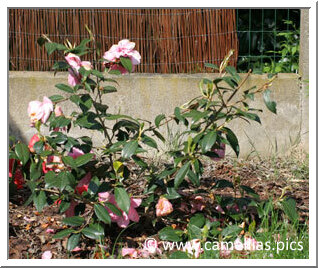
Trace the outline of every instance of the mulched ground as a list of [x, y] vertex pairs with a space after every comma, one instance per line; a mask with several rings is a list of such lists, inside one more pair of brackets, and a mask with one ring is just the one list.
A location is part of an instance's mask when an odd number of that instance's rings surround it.
[[[308, 160], [302, 155], [297, 154], [288, 157], [264, 160], [255, 158], [247, 161], [241, 160], [226, 160], [212, 163], [206, 163], [206, 171], [201, 182], [201, 187], [205, 188], [209, 188], [213, 186], [216, 180], [225, 179], [230, 181], [239, 178], [242, 185], [247, 185], [256, 191], [260, 196], [260, 198], [265, 200], [272, 196], [274, 200], [283, 195], [293, 197], [296, 201], [300, 216], [301, 221], [307, 221], [309, 216], [309, 199]], [[52, 229], [56, 232], [67, 227], [62, 225], [61, 221], [63, 216], [58, 214], [58, 209], [56, 206], [46, 207], [42, 213], [38, 213], [32, 205], [26, 206], [22, 206], [28, 196], [27, 189], [22, 189], [9, 201], [9, 258], [16, 259], [26, 258], [31, 259], [36, 259], [41, 258], [42, 253], [47, 250], [51, 250], [53, 254], [53, 258], [101, 258], [101, 247], [107, 252], [111, 253], [112, 249], [108, 246], [110, 241], [114, 241], [119, 233], [122, 229], [114, 227], [106, 233], [104, 246], [98, 247], [93, 241], [80, 245], [81, 251], [71, 253], [67, 253], [66, 248], [66, 239], [52, 239], [53, 233], [47, 233], [47, 229]], [[153, 234], [157, 232], [152, 226], [150, 217], [142, 216], [140, 220], [144, 225], [135, 225], [122, 235], [124, 241], [129, 244], [144, 241], [148, 234]], [[142, 193], [145, 183], [142, 179], [137, 180], [132, 180], [129, 191], [137, 195]], [[232, 195], [235, 193], [229, 188], [225, 188], [214, 193], [228, 195]], [[165, 226], [160, 224], [156, 227], [160, 229]]]

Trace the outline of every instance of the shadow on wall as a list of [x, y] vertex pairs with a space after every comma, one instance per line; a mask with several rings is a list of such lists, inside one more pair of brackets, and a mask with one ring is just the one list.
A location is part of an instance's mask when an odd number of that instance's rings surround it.
[[17, 138], [15, 139], [22, 141], [24, 143], [28, 143], [27, 139], [26, 138], [23, 134], [20, 129], [17, 125], [12, 118], [10, 114], [9, 115], [9, 136], [13, 136]]

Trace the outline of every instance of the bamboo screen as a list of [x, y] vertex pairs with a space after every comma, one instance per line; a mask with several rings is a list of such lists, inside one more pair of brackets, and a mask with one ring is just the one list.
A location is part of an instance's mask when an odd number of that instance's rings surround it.
[[[63, 42], [66, 38], [72, 43], [79, 44], [82, 39], [90, 37], [85, 28], [85, 23], [93, 31], [96, 41], [100, 42], [102, 47], [101, 52], [105, 51], [122, 39], [128, 39], [136, 43], [136, 48], [142, 56], [142, 63], [137, 67], [136, 72], [149, 73], [189, 73], [206, 72], [204, 62], [219, 64], [230, 49], [235, 49], [235, 55], [231, 60], [230, 65], [236, 66], [238, 47], [235, 13], [235, 9], [9, 9], [9, 40], [10, 70], [49, 71], [55, 61], [59, 59], [58, 52], [48, 57], [44, 48], [38, 46], [36, 41], [44, 32], [53, 42]], [[85, 60], [89, 58], [82, 56]]]

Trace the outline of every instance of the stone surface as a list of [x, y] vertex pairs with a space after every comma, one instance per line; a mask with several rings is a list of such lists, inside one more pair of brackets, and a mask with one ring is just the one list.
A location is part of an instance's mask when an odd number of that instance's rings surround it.
[[[249, 124], [241, 120], [231, 123], [230, 127], [238, 134], [241, 150], [241, 156], [246, 156], [252, 153], [269, 154], [277, 151], [282, 152], [290, 149], [292, 145], [298, 142], [303, 133], [302, 120], [308, 124], [307, 120], [302, 113], [302, 109], [308, 109], [302, 100], [303, 96], [300, 89], [299, 76], [295, 74], [279, 74], [271, 87], [272, 99], [277, 100], [277, 115], [270, 113], [265, 106], [261, 95], [256, 99], [252, 106], [263, 109], [264, 112], [260, 114], [262, 125], [253, 122]], [[175, 106], [179, 106], [200, 94], [198, 86], [200, 79], [205, 78], [213, 79], [217, 74], [173, 74], [169, 75], [153, 74], [133, 74], [114, 78], [119, 82], [118, 92], [105, 95], [103, 101], [110, 107], [109, 112], [117, 112], [153, 121], [158, 114], [163, 113], [167, 115], [172, 114]], [[55, 76], [49, 72], [9, 72], [9, 122], [10, 132], [26, 142], [35, 133], [35, 129], [29, 127], [29, 119], [27, 113], [28, 103], [33, 100], [42, 100], [42, 96], [50, 96], [56, 94], [67, 95], [53, 86], [58, 83], [67, 83], [67, 73], [59, 73]], [[266, 81], [266, 75], [252, 75], [241, 91], [255, 85], [259, 86]], [[76, 107], [72, 102], [60, 104], [67, 116]], [[79, 132], [78, 129], [71, 131], [74, 136], [84, 135], [93, 136], [88, 130]], [[100, 145], [103, 141], [103, 136], [94, 133], [93, 139]], [[174, 132], [179, 128], [174, 127]], [[226, 153], [231, 153], [229, 148]]]

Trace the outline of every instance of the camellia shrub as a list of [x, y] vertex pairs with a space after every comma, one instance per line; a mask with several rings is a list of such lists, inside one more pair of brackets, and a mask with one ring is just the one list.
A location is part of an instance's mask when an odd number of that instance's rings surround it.
[[[249, 102], [254, 100], [254, 95], [262, 93], [267, 108], [276, 114], [276, 103], [270, 100], [270, 86], [273, 78], [260, 87], [240, 90], [251, 73], [242, 78], [228, 63], [233, 51], [229, 52], [220, 66], [206, 64], [207, 68], [215, 69], [220, 75], [213, 80], [203, 79], [199, 85], [200, 95], [181, 106], [175, 108], [171, 117], [161, 114], [156, 117], [153, 123], [121, 114], [111, 114], [107, 105], [102, 102], [102, 96], [106, 94], [115, 94], [117, 82], [113, 79], [114, 75], [120, 75], [132, 72], [141, 59], [134, 43], [124, 39], [102, 54], [94, 38], [84, 39], [77, 47], [67, 41], [63, 44], [54, 43], [44, 35], [38, 41], [39, 45], [44, 45], [48, 54], [59, 53], [61, 60], [55, 63], [53, 67], [54, 71], [68, 71], [68, 82], [54, 86], [67, 94], [47, 96], [30, 102], [27, 111], [30, 118], [30, 127], [34, 128], [35, 132], [28, 145], [18, 142], [12, 142], [9, 149], [9, 176], [11, 193], [26, 186], [32, 191], [26, 205], [32, 202], [40, 213], [46, 205], [58, 204], [60, 213], [65, 215], [62, 223], [69, 227], [55, 234], [53, 238], [58, 239], [68, 236], [67, 249], [71, 251], [85, 238], [101, 241], [105, 234], [105, 229], [114, 224], [124, 229], [132, 222], [140, 222], [140, 211], [146, 211], [153, 222], [161, 221], [165, 222], [165, 217], [173, 218], [177, 209], [188, 215], [194, 214], [185, 231], [168, 225], [159, 232], [160, 239], [174, 241], [188, 240], [192, 243], [186, 251], [190, 255], [195, 251], [194, 257], [201, 255], [196, 243], [207, 239], [209, 233], [216, 224], [198, 212], [207, 211], [211, 216], [214, 212], [218, 215], [228, 213], [241, 215], [247, 200], [215, 200], [216, 206], [209, 206], [205, 199], [205, 194], [211, 194], [200, 189], [200, 180], [204, 171], [202, 161], [204, 157], [214, 161], [224, 158], [226, 148], [230, 146], [238, 157], [240, 151], [238, 139], [228, 125], [233, 120], [239, 119], [261, 123], [258, 113], [259, 109], [251, 108]], [[142, 155], [150, 148], [158, 149], [157, 141], [165, 142], [165, 137], [160, 131], [161, 127], [171, 121], [183, 125], [183, 142], [180, 147], [168, 152], [171, 161], [165, 164], [163, 169], [157, 167]], [[125, 182], [134, 172], [147, 179], [147, 184], [142, 196], [133, 197], [127, 188]], [[104, 134], [103, 146], [96, 146], [90, 137], [78, 135], [74, 137], [69, 135], [71, 128], [83, 129]], [[122, 254], [133, 257], [150, 255], [142, 251], [124, 248]], [[230, 187], [237, 189], [236, 183], [222, 180], [217, 183], [214, 188]], [[61, 102], [67, 102], [75, 108], [71, 114], [65, 114], [60, 106]], [[251, 188], [239, 184], [239, 191], [257, 195]], [[82, 61], [81, 57], [87, 54], [92, 55], [92, 61]], [[152, 247], [152, 255], [161, 250]], [[45, 127], [48, 131], [49, 135], [42, 134]], [[129, 168], [132, 161], [137, 168]]]

